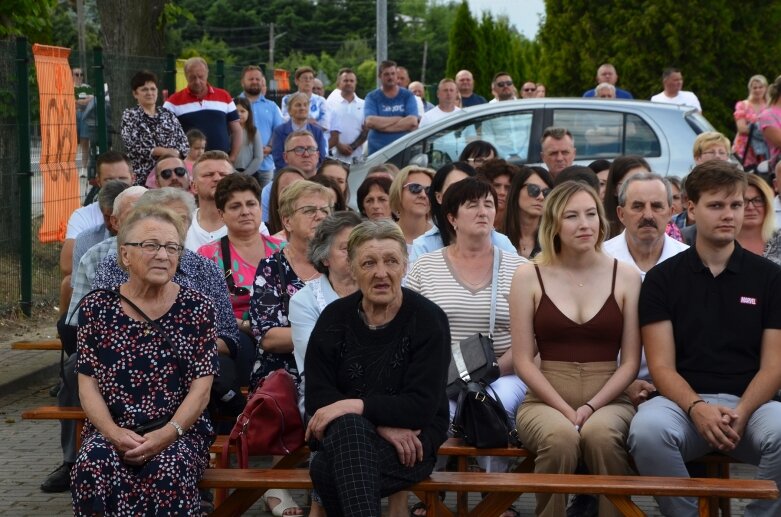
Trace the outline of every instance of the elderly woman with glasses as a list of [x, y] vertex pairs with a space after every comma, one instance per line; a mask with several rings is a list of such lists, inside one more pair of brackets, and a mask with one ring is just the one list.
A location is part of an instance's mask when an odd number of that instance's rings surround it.
[[260, 186], [251, 176], [232, 174], [222, 179], [217, 185], [214, 197], [216, 206], [227, 228], [227, 235], [218, 240], [202, 246], [197, 250], [198, 254], [216, 263], [224, 273], [234, 313], [240, 332], [237, 364], [238, 370], [238, 380], [241, 386], [247, 386], [249, 379], [250, 371], [255, 358], [255, 345], [249, 318], [249, 308], [253, 283], [259, 262], [280, 250], [283, 241], [260, 233]]
[[71, 475], [73, 510], [75, 515], [150, 515], [199, 513], [200, 503], [198, 481], [209, 462], [209, 448], [214, 438], [214, 430], [205, 412], [214, 375], [218, 372], [214, 305], [205, 296], [172, 281], [182, 252], [186, 229], [180, 217], [165, 208], [147, 206], [134, 209], [117, 236], [119, 264], [128, 271], [127, 281], [111, 289], [95, 290], [84, 299], [79, 317], [77, 370], [81, 403], [87, 417], [81, 448]]
[[405, 237], [409, 248], [414, 240], [432, 227], [430, 220], [430, 204], [428, 196], [435, 170], [414, 166], [407, 166], [400, 171], [391, 184], [389, 194], [390, 207]]
[[[289, 319], [290, 299], [308, 283], [317, 280], [321, 274], [308, 256], [308, 246], [321, 222], [332, 213], [332, 192], [325, 186], [310, 181], [302, 180], [289, 185], [281, 194], [279, 211], [288, 242], [284, 249], [260, 261], [254, 280], [249, 312], [251, 329], [257, 345], [255, 360], [250, 378], [250, 390], [254, 390], [262, 378], [278, 369], [284, 369], [294, 376], [297, 385], [300, 381], [300, 376], [293, 353], [292, 331]], [[266, 492], [263, 499], [270, 511], [276, 515], [300, 515], [302, 511], [293, 500], [287, 490], [274, 489]]]
[[[123, 113], [120, 129], [122, 140], [136, 176], [135, 184], [146, 185], [150, 172], [154, 172], [156, 160], [164, 156], [175, 156], [183, 159], [189, 153], [189, 143], [178, 118], [164, 107], [157, 105], [158, 96], [157, 77], [151, 71], [139, 71], [131, 78], [131, 87], [134, 97], [138, 103], [138, 107], [126, 109]], [[151, 180], [156, 179], [152, 173]]]

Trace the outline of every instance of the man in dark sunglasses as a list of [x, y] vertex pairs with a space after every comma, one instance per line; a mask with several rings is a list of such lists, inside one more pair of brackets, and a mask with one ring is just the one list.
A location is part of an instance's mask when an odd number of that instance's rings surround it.
[[489, 102], [512, 100], [516, 98], [516, 91], [514, 87], [512, 77], [506, 72], [498, 72], [494, 77], [492, 84], [492, 91], [494, 95], [494, 99]]
[[159, 159], [156, 165], [155, 172], [158, 187], [172, 187], [181, 189], [190, 193], [191, 179], [188, 172], [185, 167], [183, 162], [180, 158], [173, 156], [166, 156]]

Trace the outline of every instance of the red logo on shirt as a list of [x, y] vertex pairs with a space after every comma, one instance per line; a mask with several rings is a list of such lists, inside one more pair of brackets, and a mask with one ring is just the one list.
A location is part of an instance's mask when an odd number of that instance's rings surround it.
[[741, 296], [740, 301], [741, 304], [754, 305], [758, 304], [755, 298], [745, 296]]

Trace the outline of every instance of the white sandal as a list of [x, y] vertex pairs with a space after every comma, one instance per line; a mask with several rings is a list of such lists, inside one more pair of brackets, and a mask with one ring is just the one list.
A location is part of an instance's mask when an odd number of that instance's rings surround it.
[[[281, 517], [285, 515], [284, 511], [291, 509], [298, 509], [300, 508], [293, 499], [288, 490], [284, 489], [269, 489], [264, 494], [262, 498], [268, 512], [269, 510], [275, 517]], [[272, 509], [269, 507], [268, 498], [277, 498], [280, 502]], [[304, 515], [303, 514], [292, 514], [295, 515]]]

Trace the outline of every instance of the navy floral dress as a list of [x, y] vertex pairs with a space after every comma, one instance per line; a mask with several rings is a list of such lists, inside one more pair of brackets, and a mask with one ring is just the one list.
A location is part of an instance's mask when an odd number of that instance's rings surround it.
[[[286, 353], [282, 354], [264, 351], [261, 345], [263, 337], [270, 329], [289, 327], [288, 308], [289, 298], [304, 287], [304, 283], [293, 270], [282, 251], [260, 261], [255, 278], [249, 313], [253, 335], [257, 345], [256, 361], [253, 367], [249, 383], [250, 391], [254, 390], [260, 380], [272, 371], [283, 368], [295, 377], [296, 385], [301, 381], [293, 353]], [[283, 287], [279, 272], [281, 266], [285, 277], [285, 284]], [[283, 300], [283, 293], [287, 294], [287, 301]]]
[[[100, 392], [117, 426], [130, 429], [160, 417], [173, 415], [184, 399], [192, 379], [218, 374], [213, 305], [206, 297], [182, 286], [176, 300], [168, 312], [156, 321], [165, 331], [176, 350], [148, 323], [132, 319], [123, 311], [118, 295], [105, 292], [94, 292], [87, 297], [82, 305], [78, 335], [78, 373], [95, 378]], [[209, 448], [216, 434], [205, 412], [179, 439], [142, 466], [127, 465], [121, 460], [115, 447], [88, 422], [83, 431], [83, 442], [71, 474], [74, 515], [190, 515], [199, 513], [200, 499], [197, 484], [209, 462]]]

